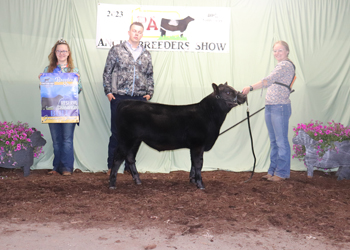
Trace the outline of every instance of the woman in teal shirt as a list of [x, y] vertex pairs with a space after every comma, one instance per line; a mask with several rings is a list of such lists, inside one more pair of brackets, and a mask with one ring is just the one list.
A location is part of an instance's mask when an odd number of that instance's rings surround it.
[[[53, 143], [54, 155], [53, 166], [53, 170], [47, 173], [51, 175], [56, 174], [61, 174], [65, 176], [71, 175], [73, 171], [74, 157], [73, 143], [74, 131], [76, 123], [49, 123], [49, 127]], [[61, 39], [56, 42], [51, 51], [48, 57], [50, 62], [49, 66], [44, 69], [44, 73], [75, 73], [79, 76], [78, 93], [82, 92], [82, 87], [78, 68], [74, 67], [71, 50], [68, 44], [65, 40]]]

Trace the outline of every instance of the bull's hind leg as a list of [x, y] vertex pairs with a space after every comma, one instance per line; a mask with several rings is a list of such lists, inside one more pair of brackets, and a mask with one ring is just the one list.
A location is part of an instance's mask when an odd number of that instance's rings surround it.
[[120, 165], [121, 165], [125, 158], [124, 154], [122, 154], [121, 150], [117, 147], [114, 152], [112, 168], [111, 167], [110, 180], [109, 188], [112, 189], [116, 189], [116, 185], [117, 173], [119, 169]]
[[143, 184], [142, 183], [140, 179], [139, 174], [137, 170], [135, 162], [137, 161], [135, 160], [137, 152], [141, 143], [141, 141], [137, 142], [136, 142], [128, 153], [126, 158], [126, 162], [128, 163], [132, 177], [135, 182], [135, 184], [139, 185]]
[[202, 189], [206, 189], [202, 180], [201, 173], [203, 162], [203, 156], [204, 150], [202, 147], [198, 147], [196, 148], [191, 148], [190, 150], [192, 167], [191, 168], [191, 172], [193, 167], [195, 174], [194, 173], [195, 181], [197, 188]]

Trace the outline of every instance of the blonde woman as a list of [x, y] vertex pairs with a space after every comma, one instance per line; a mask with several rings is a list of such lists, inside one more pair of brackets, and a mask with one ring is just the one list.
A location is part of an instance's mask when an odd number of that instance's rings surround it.
[[287, 43], [283, 41], [279, 41], [274, 44], [273, 49], [274, 56], [278, 63], [271, 73], [260, 81], [243, 89], [242, 93], [247, 94], [251, 91], [263, 88], [267, 88], [267, 93], [265, 99], [265, 119], [269, 134], [271, 151], [270, 154], [270, 166], [267, 175], [261, 177], [270, 181], [281, 181], [290, 177], [290, 159], [291, 151], [288, 139], [288, 135], [289, 119], [291, 115], [291, 102], [289, 98], [290, 94], [290, 86], [293, 81], [295, 74], [295, 65], [288, 59], [289, 51], [289, 47]]

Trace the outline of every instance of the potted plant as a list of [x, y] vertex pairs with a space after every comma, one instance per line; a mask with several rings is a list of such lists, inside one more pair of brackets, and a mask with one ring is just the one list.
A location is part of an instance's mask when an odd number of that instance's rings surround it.
[[19, 121], [15, 124], [12, 122], [8, 122], [0, 122], [0, 167], [11, 168], [23, 167], [24, 172], [24, 176], [28, 176], [30, 172], [30, 167], [33, 163], [33, 158], [37, 158], [43, 153], [42, 148], [46, 143], [46, 141], [41, 133], [34, 128], [30, 128], [28, 124], [19, 122]]
[[314, 167], [322, 169], [326, 169], [339, 168], [337, 173], [338, 177], [338, 180], [345, 179], [350, 179], [350, 126], [346, 127], [339, 123], [335, 123], [333, 120], [325, 125], [321, 122], [317, 121], [313, 122], [311, 119], [311, 122], [304, 124], [302, 123], [292, 129], [295, 133], [293, 139], [293, 149], [294, 153], [291, 158], [298, 158], [299, 160], [303, 160], [307, 168], [308, 177], [312, 177]]

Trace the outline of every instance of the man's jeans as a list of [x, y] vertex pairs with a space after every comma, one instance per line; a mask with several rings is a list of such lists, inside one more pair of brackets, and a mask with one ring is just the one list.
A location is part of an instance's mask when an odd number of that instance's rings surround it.
[[146, 99], [141, 96], [135, 96], [119, 95], [113, 94], [115, 98], [111, 100], [110, 104], [111, 112], [111, 133], [112, 133], [109, 140], [108, 151], [108, 160], [107, 158], [108, 169], [111, 169], [113, 165], [113, 161], [114, 151], [116, 149], [117, 145], [117, 140], [116, 135], [117, 129], [116, 125], [117, 121], [116, 119], [117, 115], [117, 107], [120, 101], [127, 100], [136, 100], [147, 101]]
[[54, 155], [53, 166], [53, 170], [61, 173], [65, 171], [73, 172], [74, 157], [73, 144], [74, 130], [77, 123], [49, 123], [49, 126], [53, 143]]
[[290, 170], [291, 152], [290, 145], [288, 139], [288, 135], [289, 119], [291, 115], [291, 104], [280, 104], [278, 105], [265, 105], [265, 119], [268, 130], [270, 141], [271, 152], [270, 153], [270, 166], [267, 174], [274, 175], [284, 178], [290, 178]]

